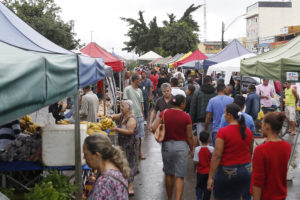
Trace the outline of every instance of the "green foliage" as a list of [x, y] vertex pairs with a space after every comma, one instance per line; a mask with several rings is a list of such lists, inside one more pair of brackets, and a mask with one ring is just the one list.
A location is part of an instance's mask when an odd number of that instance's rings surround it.
[[41, 183], [37, 184], [36, 184], [34, 188], [30, 189], [30, 192], [25, 195], [25, 199], [28, 200], [34, 200], [38, 199], [47, 200], [49, 199], [54, 200], [66, 200], [73, 199], [73, 195], [76, 191], [76, 186], [69, 182], [69, 181], [68, 177], [64, 175], [60, 175], [57, 171], [51, 171], [49, 175], [44, 178], [43, 179]]
[[24, 21], [33, 28], [41, 34], [50, 40], [58, 45], [70, 50], [82, 47], [79, 40], [74, 39], [76, 35], [73, 31], [74, 21], [65, 22], [60, 18], [61, 8], [54, 3], [54, 0], [4, 0], [4, 4], [9, 8], [16, 14]]
[[129, 60], [129, 65], [128, 63], [127, 70], [129, 71], [133, 71], [135, 67], [139, 66], [138, 65], [136, 60]]
[[174, 23], [169, 26], [164, 28], [163, 34], [161, 38], [161, 42], [162, 48], [166, 52], [165, 55], [174, 55], [177, 53], [186, 53], [189, 51], [193, 51], [197, 49], [198, 37], [198, 35], [194, 33], [191, 27], [185, 22], [177, 22], [179, 23]]
[[[144, 19], [142, 11], [139, 11], [139, 17], [137, 20], [132, 18], [120, 18], [124, 21], [127, 22], [130, 27], [128, 32], [126, 35], [131, 39], [124, 43], [126, 47], [122, 49], [129, 52], [133, 51], [137, 54], [140, 55], [149, 51], [152, 50], [159, 54], [163, 56], [174, 55], [180, 52], [185, 52], [195, 50], [197, 45], [199, 41], [197, 32], [199, 31], [199, 26], [197, 22], [193, 20], [192, 13], [202, 6], [195, 6], [193, 3], [184, 13], [182, 17], [178, 20], [176, 20], [176, 16], [172, 13], [171, 14], [167, 14], [169, 19], [168, 21], [163, 21], [163, 27], [159, 27], [157, 24], [157, 18], [155, 17], [151, 20], [148, 27]], [[175, 36], [178, 32], [180, 36]]]
[[35, 184], [35, 187], [31, 189], [29, 193], [25, 194], [25, 199], [28, 200], [38, 200], [36, 199], [43, 200], [59, 200], [60, 195], [58, 191], [54, 188], [52, 182], [47, 182], [49, 183], [43, 182], [40, 184]]
[[13, 198], [15, 189], [13, 188], [0, 188], [0, 192], [4, 194], [4, 195], [10, 199], [12, 199]]

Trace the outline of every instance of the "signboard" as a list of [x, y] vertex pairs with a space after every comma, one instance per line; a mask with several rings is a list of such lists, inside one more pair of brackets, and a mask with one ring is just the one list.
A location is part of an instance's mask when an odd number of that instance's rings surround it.
[[298, 81], [298, 72], [286, 72], [286, 80], [289, 81]]
[[284, 28], [280, 28], [280, 34], [288, 34], [288, 28], [286, 27]]

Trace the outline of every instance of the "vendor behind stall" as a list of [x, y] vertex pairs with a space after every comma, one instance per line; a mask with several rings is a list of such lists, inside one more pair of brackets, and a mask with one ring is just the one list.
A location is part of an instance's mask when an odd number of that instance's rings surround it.
[[82, 96], [81, 106], [80, 113], [80, 119], [83, 121], [96, 122], [98, 109], [99, 101], [97, 95], [93, 93], [90, 86], [89, 85], [83, 88], [84, 96]]
[[4, 124], [0, 126], [0, 151], [1, 151], [9, 144], [14, 140], [15, 140], [16, 136], [20, 134], [21, 130], [20, 129], [20, 124], [19, 120], [15, 120], [8, 123]]
[[60, 102], [55, 103], [49, 106], [48, 111], [49, 109], [49, 113], [53, 113], [52, 114], [55, 119], [55, 121], [56, 123], [61, 120], [65, 118], [62, 114], [61, 116], [61, 114], [63, 110], [63, 104], [60, 100]]

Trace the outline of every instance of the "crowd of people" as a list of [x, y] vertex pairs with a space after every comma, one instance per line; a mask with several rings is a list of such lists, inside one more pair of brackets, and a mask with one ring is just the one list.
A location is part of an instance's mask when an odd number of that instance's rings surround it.
[[[279, 112], [273, 112], [272, 99], [275, 93], [274, 87], [265, 79], [261, 85], [250, 84], [246, 95], [241, 93], [240, 83], [225, 84], [220, 74], [214, 77], [207, 75], [203, 76], [198, 72], [188, 70], [184, 75], [179, 68], [176, 73], [169, 73], [165, 70], [157, 71], [146, 68], [132, 72], [126, 72], [126, 81], [127, 86], [124, 90], [120, 114], [112, 115], [113, 119], [120, 122], [118, 127], [111, 129], [119, 133], [118, 141], [125, 157], [116, 162], [114, 153], [119, 156], [119, 150], [113, 150], [109, 157], [104, 158], [108, 151], [91, 149], [91, 141], [108, 139], [102, 136], [89, 136], [86, 140], [84, 147], [85, 156], [88, 163], [94, 161], [88, 161], [91, 153], [95, 156], [100, 155], [102, 162], [98, 167], [101, 173], [100, 180], [96, 182], [104, 181], [104, 186], [95, 183], [91, 198], [97, 200], [96, 196], [106, 199], [106, 195], [111, 193], [115, 195], [113, 199], [128, 199], [124, 192], [134, 196], [133, 180], [138, 171], [139, 160], [147, 159], [142, 152], [142, 140], [146, 130], [154, 133], [163, 121], [165, 128], [165, 134], [161, 146], [166, 192], [169, 200], [171, 200], [174, 193], [176, 200], [182, 199], [185, 178], [187, 171], [187, 163], [190, 156], [194, 161], [197, 180], [195, 193], [197, 200], [210, 200], [212, 192], [215, 199], [245, 200], [274, 199], [285, 199], [287, 195], [286, 177], [288, 168], [288, 162], [291, 152], [291, 146], [278, 136], [286, 116], [290, 123], [290, 135], [295, 134], [295, 112], [298, 95], [290, 83], [286, 83], [285, 96], [285, 113]], [[265, 115], [262, 122], [261, 133], [256, 130], [255, 123], [261, 108]], [[254, 137], [260, 135], [266, 137], [265, 143], [259, 146], [253, 151]], [[106, 185], [109, 178], [115, 186]], [[111, 149], [117, 148], [109, 143]], [[123, 179], [129, 180], [126, 184]], [[99, 190], [100, 196], [95, 193]], [[120, 171], [115, 173], [115, 168]]]

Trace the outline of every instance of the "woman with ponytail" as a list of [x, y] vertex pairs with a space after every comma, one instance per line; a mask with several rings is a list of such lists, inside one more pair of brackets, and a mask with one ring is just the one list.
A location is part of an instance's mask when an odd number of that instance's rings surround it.
[[87, 137], [84, 142], [83, 149], [84, 157], [86, 161], [90, 168], [95, 169], [99, 173], [91, 191], [88, 197], [88, 200], [128, 200], [128, 183], [127, 179], [129, 178], [130, 172], [127, 160], [124, 156], [122, 151], [121, 151], [120, 147], [112, 145], [111, 141], [107, 136], [100, 134], [95, 134]]
[[211, 166], [207, 186], [209, 190], [213, 190], [214, 197], [218, 200], [226, 199], [235, 200], [249, 200], [252, 198], [249, 194], [251, 175], [251, 154], [253, 143], [253, 138], [251, 130], [246, 126], [244, 117], [240, 111], [240, 107], [234, 103], [226, 106], [225, 113], [225, 120], [230, 125], [220, 128], [216, 136], [215, 149], [211, 161]]
[[286, 199], [287, 193], [287, 180], [286, 180], [288, 168], [288, 162], [290, 157], [291, 151], [291, 145], [287, 142], [281, 139], [278, 135], [282, 128], [283, 123], [286, 117], [284, 113], [272, 112], [265, 115], [263, 120], [262, 129], [263, 136], [266, 137], [266, 142], [256, 147], [253, 158], [253, 170], [251, 182], [251, 190], [253, 194], [253, 199], [256, 200], [279, 200]]

